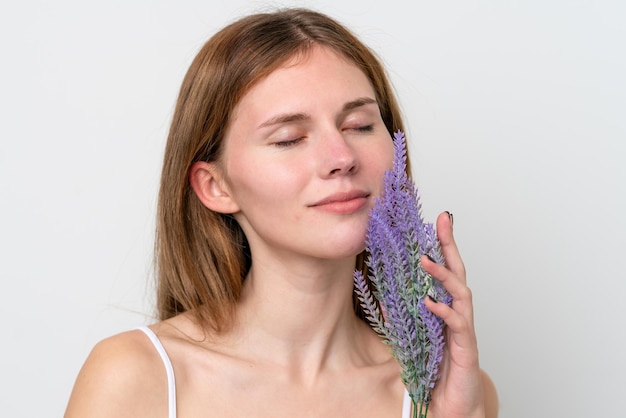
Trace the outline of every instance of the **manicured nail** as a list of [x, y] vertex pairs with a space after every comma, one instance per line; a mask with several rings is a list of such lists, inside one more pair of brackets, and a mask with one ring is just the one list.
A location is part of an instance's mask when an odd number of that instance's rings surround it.
[[451, 225], [453, 225], [454, 221], [453, 214], [451, 212], [447, 211], [445, 212], [448, 214], [450, 221]]
[[432, 302], [437, 303], [439, 302], [433, 297], [429, 295], [427, 295], [427, 296]]

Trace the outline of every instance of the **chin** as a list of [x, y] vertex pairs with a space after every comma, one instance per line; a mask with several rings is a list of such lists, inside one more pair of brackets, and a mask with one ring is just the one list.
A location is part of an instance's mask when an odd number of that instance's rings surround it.
[[354, 258], [363, 251], [365, 250], [365, 242], [364, 238], [362, 242], [342, 245], [329, 245], [326, 250], [333, 250], [329, 253], [327, 258], [334, 259]]

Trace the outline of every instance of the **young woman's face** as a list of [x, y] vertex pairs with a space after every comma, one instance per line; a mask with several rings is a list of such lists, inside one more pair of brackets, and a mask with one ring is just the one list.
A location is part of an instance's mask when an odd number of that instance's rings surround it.
[[353, 256], [363, 251], [368, 215], [375, 198], [381, 194], [384, 171], [390, 169], [393, 163], [393, 142], [381, 118], [374, 91], [366, 75], [349, 61], [329, 49], [315, 46], [306, 57], [295, 60], [276, 70], [251, 88], [236, 107], [227, 132], [221, 162], [227, 187], [239, 210], [234, 214], [248, 238], [253, 255], [277, 254], [281, 256], [297, 255], [318, 258], [335, 258]]

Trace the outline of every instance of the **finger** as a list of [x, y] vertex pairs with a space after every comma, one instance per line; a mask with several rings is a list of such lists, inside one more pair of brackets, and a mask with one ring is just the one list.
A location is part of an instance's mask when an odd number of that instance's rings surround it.
[[437, 233], [441, 246], [442, 252], [446, 261], [446, 264], [450, 270], [459, 276], [465, 283], [465, 268], [453, 235], [453, 216], [448, 212], [443, 212], [438, 217], [436, 222], [437, 228]]
[[[442, 303], [436, 302], [427, 297], [424, 302], [428, 309], [443, 320], [448, 328], [452, 340], [448, 342], [455, 345], [464, 350], [468, 350], [469, 357], [460, 362], [472, 361], [474, 356], [473, 351], [476, 345], [476, 338], [473, 326], [472, 318], [467, 318], [454, 309]], [[461, 360], [457, 358], [456, 361]]]
[[448, 268], [447, 266], [439, 264], [433, 261], [426, 256], [423, 256], [420, 260], [425, 271], [438, 280], [453, 298], [456, 302], [462, 300], [465, 295], [467, 287], [465, 283], [464, 277], [461, 277]]
[[433, 313], [442, 319], [453, 333], [463, 333], [467, 328], [467, 323], [466, 319], [452, 308], [443, 303], [437, 302], [429, 297], [424, 299], [425, 306]]
[[453, 299], [453, 309], [469, 321], [473, 323], [473, 310], [471, 290], [466, 285], [463, 279], [460, 278], [445, 266], [436, 263], [424, 256], [421, 260], [424, 269], [441, 283]]

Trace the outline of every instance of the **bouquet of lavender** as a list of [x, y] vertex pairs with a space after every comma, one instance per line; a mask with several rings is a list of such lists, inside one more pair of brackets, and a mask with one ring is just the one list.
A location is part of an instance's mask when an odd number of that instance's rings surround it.
[[406, 173], [406, 146], [404, 133], [399, 131], [394, 134], [394, 168], [385, 174], [383, 195], [377, 200], [371, 212], [366, 241], [368, 256], [366, 263], [369, 269], [370, 287], [360, 271], [354, 272], [355, 291], [367, 318], [376, 332], [392, 347], [394, 355], [402, 367], [401, 377], [414, 404], [414, 417], [426, 417], [431, 396], [431, 391], [439, 377], [438, 370], [443, 356], [444, 340], [443, 334], [444, 322], [425, 307], [424, 298], [428, 296], [442, 303], [451, 304], [452, 299], [443, 286], [423, 269], [420, 257], [426, 255], [436, 262], [443, 264], [444, 260], [433, 224], [424, 222], [417, 189]]

